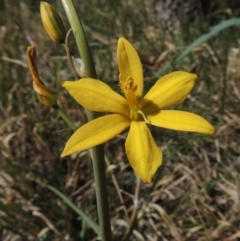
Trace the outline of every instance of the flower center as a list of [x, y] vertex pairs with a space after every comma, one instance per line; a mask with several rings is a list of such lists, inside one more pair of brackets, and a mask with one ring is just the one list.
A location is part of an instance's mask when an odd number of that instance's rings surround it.
[[141, 110], [140, 106], [138, 103], [135, 92], [137, 89], [137, 85], [134, 84], [134, 80], [131, 75], [125, 79], [126, 80], [122, 79], [121, 73], [119, 76], [119, 85], [121, 89], [124, 94], [130, 108], [130, 116], [129, 116], [131, 120], [143, 120], [147, 123], [149, 123], [145, 115]]

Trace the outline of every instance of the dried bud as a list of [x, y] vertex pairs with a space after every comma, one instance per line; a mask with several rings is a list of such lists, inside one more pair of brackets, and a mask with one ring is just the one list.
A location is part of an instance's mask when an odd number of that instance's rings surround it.
[[85, 66], [83, 62], [80, 58], [75, 58], [74, 56], [70, 56], [72, 57], [72, 59], [74, 66], [76, 72], [78, 76], [83, 78], [87, 76], [86, 75]]
[[27, 50], [27, 59], [29, 68], [33, 82], [33, 87], [35, 91], [37, 94], [39, 101], [44, 105], [48, 107], [54, 107], [56, 104], [56, 99], [52, 92], [43, 84], [39, 77], [37, 66], [36, 46], [35, 45], [33, 46], [29, 46]]
[[46, 31], [50, 37], [53, 41], [59, 43], [63, 43], [65, 42], [66, 32], [62, 21], [60, 16], [57, 12], [51, 5], [46, 2], [41, 2], [40, 5], [40, 12], [43, 25]]

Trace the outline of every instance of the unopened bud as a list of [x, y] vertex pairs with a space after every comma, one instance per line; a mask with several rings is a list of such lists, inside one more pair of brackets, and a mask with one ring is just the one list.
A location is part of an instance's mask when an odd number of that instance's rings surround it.
[[37, 94], [39, 101], [44, 105], [48, 107], [54, 107], [56, 104], [56, 99], [52, 92], [46, 87], [40, 79], [39, 77], [37, 65], [36, 47], [35, 45], [33, 46], [29, 46], [27, 50], [27, 57], [28, 65], [31, 75], [33, 82], [33, 87], [35, 91]]
[[43, 25], [46, 31], [50, 37], [53, 41], [59, 43], [63, 43], [65, 42], [66, 32], [62, 21], [60, 16], [56, 10], [49, 4], [46, 2], [41, 2], [40, 5], [40, 12]]

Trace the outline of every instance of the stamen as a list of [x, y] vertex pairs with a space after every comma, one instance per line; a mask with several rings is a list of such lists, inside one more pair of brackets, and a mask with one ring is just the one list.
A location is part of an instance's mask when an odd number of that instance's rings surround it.
[[137, 88], [137, 85], [134, 85], [134, 78], [133, 80], [132, 76], [130, 76], [123, 80], [122, 77], [121, 73], [120, 75], [119, 73], [119, 86], [124, 94], [125, 94], [125, 91], [130, 91], [135, 92]]
[[119, 85], [121, 89], [124, 94], [130, 108], [130, 119], [135, 120], [139, 120], [143, 118], [144, 122], [148, 124], [150, 123], [148, 119], [147, 119], [145, 115], [141, 110], [138, 101], [136, 97], [135, 92], [137, 90], [137, 86], [138, 85], [134, 84], [134, 79], [130, 76], [123, 80], [121, 74], [119, 76], [119, 81], [120, 81]]
[[134, 81], [132, 77], [133, 76], [129, 76], [125, 81], [125, 87], [124, 85], [126, 91], [127, 90], [133, 90], [131, 91], [135, 92], [137, 88], [137, 85], [134, 85]]
[[145, 123], [150, 124], [150, 122], [146, 117], [144, 113], [140, 110], [138, 110], [137, 113], [140, 114], [143, 118], [145, 122]]

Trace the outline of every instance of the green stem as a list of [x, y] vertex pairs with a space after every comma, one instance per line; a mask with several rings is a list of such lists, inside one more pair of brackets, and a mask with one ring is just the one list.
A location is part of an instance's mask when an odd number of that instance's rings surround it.
[[62, 0], [62, 3], [66, 13], [74, 35], [76, 40], [77, 45], [82, 59], [85, 65], [86, 69], [86, 76], [90, 77], [95, 78], [97, 77], [92, 57], [91, 53], [84, 30], [76, 12], [76, 10], [72, 0]]
[[54, 108], [57, 112], [58, 114], [65, 122], [71, 129], [76, 130], [76, 127], [73, 123], [63, 111], [64, 110], [60, 109], [58, 106], [54, 107]]
[[123, 241], [125, 241], [129, 239], [133, 231], [137, 221], [137, 217], [139, 206], [139, 196], [140, 186], [141, 182], [139, 177], [136, 174], [136, 186], [134, 198], [134, 202], [133, 209], [130, 221], [128, 224], [128, 228], [122, 240]]
[[[91, 153], [93, 165], [94, 176], [96, 191], [97, 204], [99, 221], [101, 230], [101, 237], [103, 241], [111, 241], [111, 229], [109, 211], [108, 199], [107, 190], [107, 186], [105, 169], [104, 150], [103, 145], [99, 145], [91, 149]], [[83, 62], [85, 66], [86, 70], [87, 77], [97, 78], [97, 77], [92, 57], [88, 43], [82, 26], [77, 15], [75, 7], [72, 0], [61, 0], [66, 13], [70, 24], [73, 31], [80, 54]], [[95, 112], [87, 112], [89, 121], [94, 119], [100, 116], [100, 114]]]

